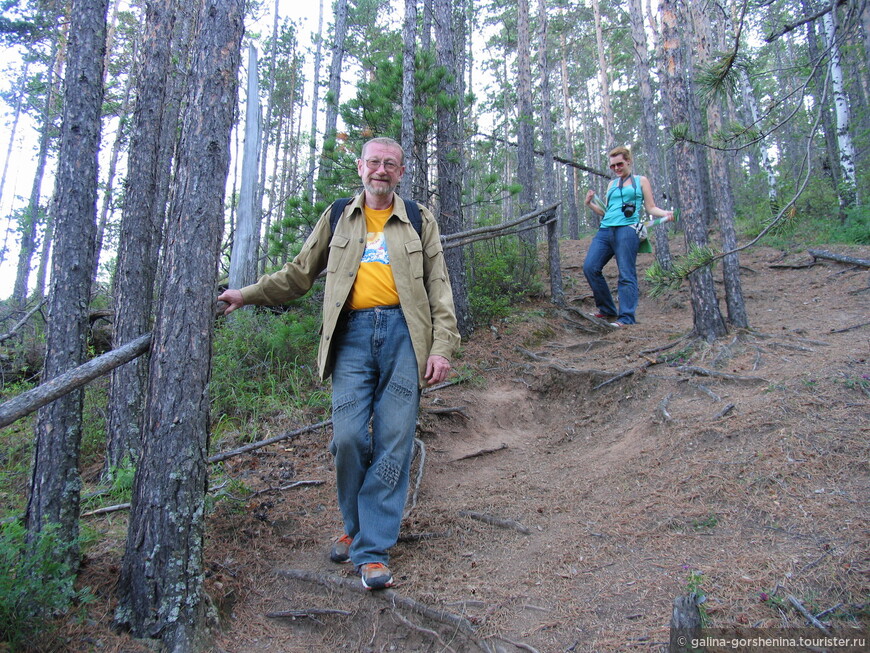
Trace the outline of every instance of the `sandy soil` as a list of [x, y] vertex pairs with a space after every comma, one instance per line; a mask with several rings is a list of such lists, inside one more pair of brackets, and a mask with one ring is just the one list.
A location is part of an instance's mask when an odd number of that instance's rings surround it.
[[[258, 495], [234, 510], [224, 501], [209, 524], [207, 587], [222, 622], [213, 650], [230, 652], [435, 651], [667, 651], [673, 599], [697, 588], [705, 597], [702, 608], [712, 628], [799, 628], [807, 624], [789, 596], [816, 615], [840, 633], [870, 633], [868, 603], [868, 426], [870, 419], [870, 271], [824, 260], [810, 267], [774, 267], [810, 263], [811, 256], [761, 248], [742, 253], [744, 291], [751, 327], [711, 344], [685, 339], [693, 324], [688, 286], [658, 299], [641, 298], [637, 325], [615, 331], [570, 311], [555, 310], [543, 297], [518, 320], [477, 331], [455, 363], [470, 379], [424, 396], [419, 435], [426, 454], [418, 493], [390, 562], [397, 582], [393, 591], [365, 593], [349, 565], [335, 565], [326, 558], [331, 537], [341, 534], [327, 431], [319, 431], [228, 461], [229, 472], [255, 489], [279, 488], [297, 481], [323, 481]], [[587, 240], [563, 244], [563, 267], [571, 307], [586, 314], [594, 310], [580, 267]], [[110, 577], [116, 551], [94, 556], [85, 573]], [[121, 645], [91, 634], [91, 649], [138, 650], [134, 642]], [[868, 259], [870, 248], [837, 247], [834, 251]], [[303, 425], [275, 423], [274, 433]], [[640, 255], [639, 268], [646, 268], [653, 255]], [[606, 268], [614, 285], [616, 269]]]

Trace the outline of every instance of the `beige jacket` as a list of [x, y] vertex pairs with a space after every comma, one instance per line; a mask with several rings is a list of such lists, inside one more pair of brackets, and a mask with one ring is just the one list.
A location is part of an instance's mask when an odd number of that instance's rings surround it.
[[[421, 206], [422, 232], [420, 238], [407, 217], [403, 199], [395, 195], [393, 213], [384, 229], [394, 279], [417, 359], [419, 383], [423, 386], [427, 360], [430, 355], [438, 355], [450, 359], [460, 344], [450, 284], [437, 222], [430, 211]], [[366, 222], [363, 212], [364, 198], [360, 193], [347, 206], [333, 236], [329, 225], [330, 208], [323, 213], [296, 258], [274, 274], [262, 276], [256, 283], [241, 289], [245, 304], [268, 305], [282, 304], [304, 295], [322, 271], [327, 270], [318, 361], [321, 378], [326, 379], [333, 370], [333, 335], [355, 279], [366, 242]]]

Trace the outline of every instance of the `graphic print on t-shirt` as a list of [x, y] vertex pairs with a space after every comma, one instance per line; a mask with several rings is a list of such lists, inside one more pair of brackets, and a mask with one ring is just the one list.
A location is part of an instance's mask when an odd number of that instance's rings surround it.
[[361, 259], [361, 263], [379, 263], [389, 265], [390, 263], [389, 254], [383, 232], [378, 232], [374, 233], [371, 232], [367, 233], [367, 240], [365, 249]]

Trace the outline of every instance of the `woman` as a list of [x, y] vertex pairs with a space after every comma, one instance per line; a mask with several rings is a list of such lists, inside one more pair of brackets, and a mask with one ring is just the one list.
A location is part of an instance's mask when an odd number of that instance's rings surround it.
[[[583, 265], [583, 271], [592, 290], [598, 311], [594, 317], [612, 320], [611, 326], [618, 327], [636, 323], [635, 315], [638, 299], [636, 260], [640, 240], [635, 226], [640, 220], [640, 206], [641, 200], [647, 213], [653, 216], [672, 219], [674, 212], [661, 209], [656, 206], [650, 183], [646, 176], [632, 176], [631, 154], [627, 147], [620, 146], [609, 152], [610, 168], [618, 177], [610, 184], [604, 206], [594, 203], [595, 195], [594, 190], [589, 190], [585, 199], [585, 205], [602, 218], [599, 230], [592, 240]], [[619, 274], [618, 287], [619, 310], [615, 305], [607, 283], [602, 273], [604, 267], [615, 255]]]

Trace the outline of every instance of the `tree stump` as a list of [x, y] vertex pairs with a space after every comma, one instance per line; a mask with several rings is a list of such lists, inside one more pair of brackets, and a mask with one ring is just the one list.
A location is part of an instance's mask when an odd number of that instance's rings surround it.
[[703, 650], [692, 646], [692, 640], [699, 637], [702, 624], [698, 604], [698, 597], [696, 593], [677, 597], [673, 603], [673, 611], [670, 626], [670, 636], [669, 653], [685, 653]]

